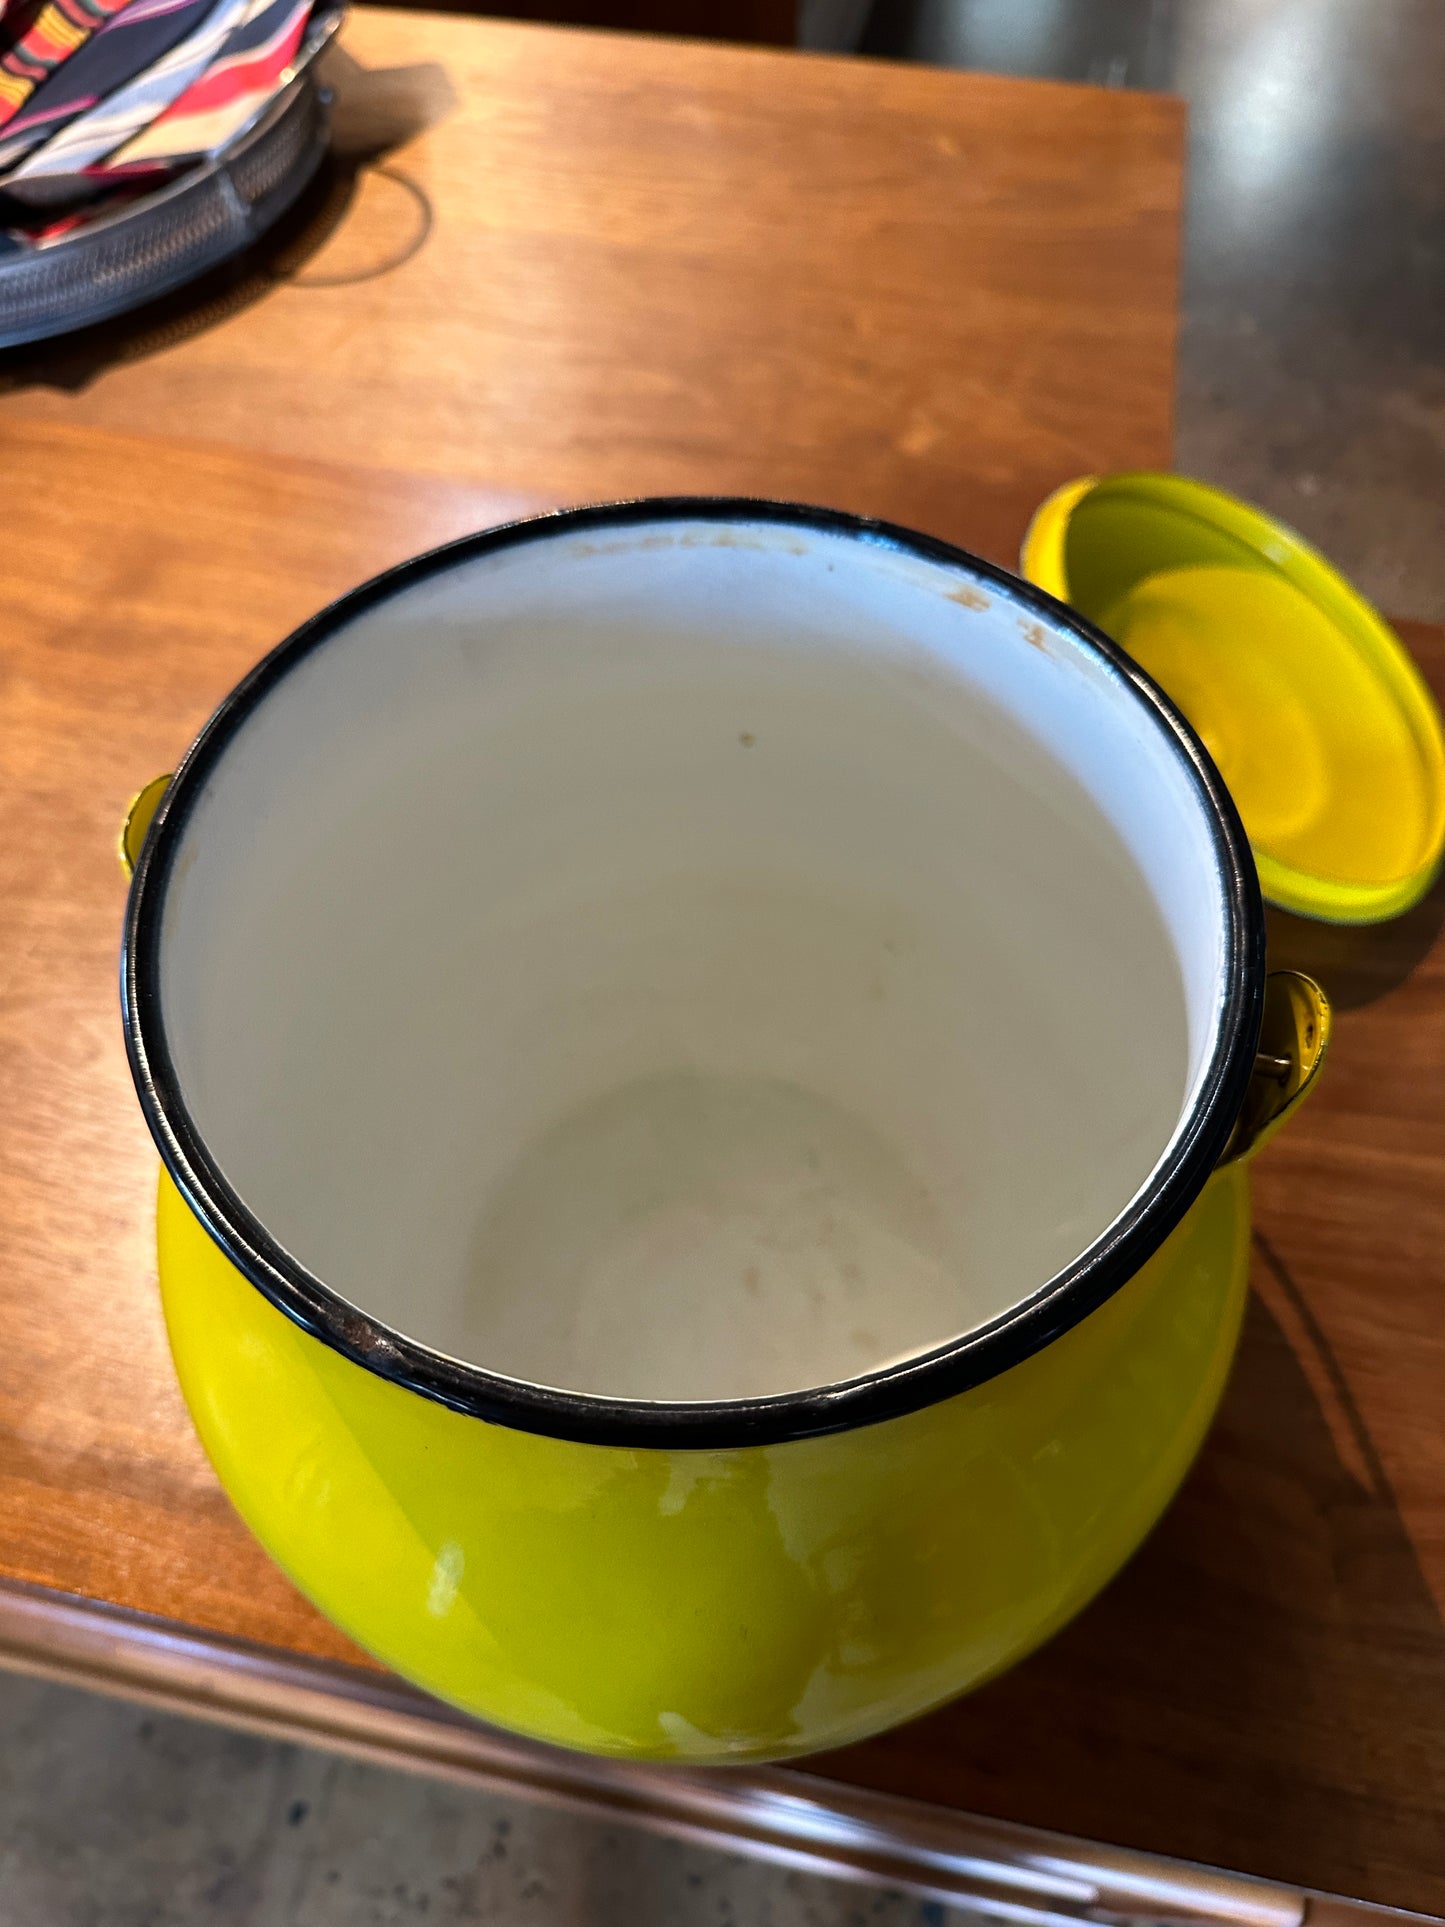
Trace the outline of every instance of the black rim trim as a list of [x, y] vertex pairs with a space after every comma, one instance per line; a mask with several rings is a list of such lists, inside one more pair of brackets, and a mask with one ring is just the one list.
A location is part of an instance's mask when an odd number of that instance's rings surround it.
[[[160, 804], [132, 881], [120, 961], [126, 1050], [144, 1115], [168, 1172], [211, 1237], [269, 1301], [304, 1329], [362, 1367], [456, 1411], [531, 1432], [612, 1446], [711, 1449], [778, 1443], [895, 1418], [975, 1387], [1036, 1353], [1102, 1304], [1156, 1251], [1197, 1197], [1227, 1144], [1251, 1073], [1264, 998], [1264, 922], [1253, 858], [1234, 804], [1207, 752], [1169, 699], [1116, 644], [1066, 606], [1013, 574], [942, 540], [845, 512], [750, 498], [667, 497], [565, 510], [500, 526], [433, 549], [375, 577], [321, 610], [269, 653], [224, 699], [191, 747]], [[774, 523], [885, 546], [933, 563], [962, 568], [1065, 631], [1111, 667], [1170, 738], [1208, 810], [1226, 902], [1226, 981], [1219, 1034], [1194, 1112], [1147, 1188], [1091, 1248], [1019, 1306], [943, 1347], [845, 1383], [751, 1400], [699, 1404], [629, 1401], [561, 1391], [507, 1378], [451, 1359], [370, 1319], [302, 1267], [271, 1239], [213, 1162], [184, 1104], [164, 1033], [159, 1000], [160, 925], [168, 876], [191, 810], [229, 742], [259, 703], [305, 656], [340, 633], [355, 616], [431, 575], [480, 555], [571, 532], [682, 520]]]

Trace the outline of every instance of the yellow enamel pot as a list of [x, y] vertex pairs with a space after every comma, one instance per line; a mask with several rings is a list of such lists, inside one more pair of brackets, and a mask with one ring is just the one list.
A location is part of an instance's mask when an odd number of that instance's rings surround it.
[[344, 598], [280, 646], [219, 708], [170, 783], [142, 793], [126, 834], [134, 869], [123, 956], [125, 1030], [140, 1099], [162, 1155], [159, 1272], [176, 1368], [203, 1442], [239, 1512], [298, 1586], [358, 1642], [422, 1686], [486, 1719], [578, 1749], [694, 1762], [783, 1757], [859, 1739], [980, 1683], [1047, 1638], [1111, 1577], [1160, 1515], [1198, 1448], [1227, 1376], [1246, 1290], [1248, 1152], [1302, 1095], [1323, 1054], [1329, 1013], [1305, 979], [1264, 979], [1262, 913], [1250, 852], [1226, 790], [1191, 730], [1111, 642], [1049, 596], [957, 550], [892, 527], [785, 505], [700, 499], [577, 511], [484, 534], [404, 565]]

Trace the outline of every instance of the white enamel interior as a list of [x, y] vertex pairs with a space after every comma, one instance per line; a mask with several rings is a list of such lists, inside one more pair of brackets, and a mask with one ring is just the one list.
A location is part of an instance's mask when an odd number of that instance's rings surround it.
[[239, 728], [198, 799], [172, 872], [162, 921], [161, 1010], [183, 1097], [220, 1170], [278, 1242], [355, 1307], [441, 1352], [525, 1380], [616, 1397], [711, 1401], [834, 1383], [948, 1341], [1030, 1296], [1101, 1236], [1145, 1184], [1189, 1112], [1218, 1031], [1226, 904], [1207, 813], [1162, 729], [1107, 665], [994, 586], [867, 541], [766, 524], [670, 523], [556, 534], [460, 564], [372, 608], [288, 673]]

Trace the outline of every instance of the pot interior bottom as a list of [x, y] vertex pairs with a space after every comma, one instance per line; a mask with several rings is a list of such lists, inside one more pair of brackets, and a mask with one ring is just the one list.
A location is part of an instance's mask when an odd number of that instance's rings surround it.
[[631, 1082], [570, 1113], [528, 1147], [489, 1202], [478, 1229], [458, 1324], [461, 1341], [499, 1370], [532, 1381], [626, 1397], [650, 1398], [662, 1383], [676, 1399], [715, 1400], [781, 1392], [810, 1381], [848, 1379], [935, 1341], [959, 1319], [959, 1263], [935, 1196], [883, 1134], [833, 1101], [780, 1079], [680, 1071]]

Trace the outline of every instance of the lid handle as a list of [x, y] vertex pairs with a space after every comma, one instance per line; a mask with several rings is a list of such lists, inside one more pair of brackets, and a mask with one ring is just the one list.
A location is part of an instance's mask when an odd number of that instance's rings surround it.
[[1331, 1009], [1324, 991], [1313, 979], [1295, 971], [1278, 971], [1266, 977], [1264, 1010], [1254, 1069], [1236, 1125], [1221, 1160], [1221, 1165], [1252, 1158], [1293, 1112], [1313, 1086], [1326, 1055], [1331, 1029]]

